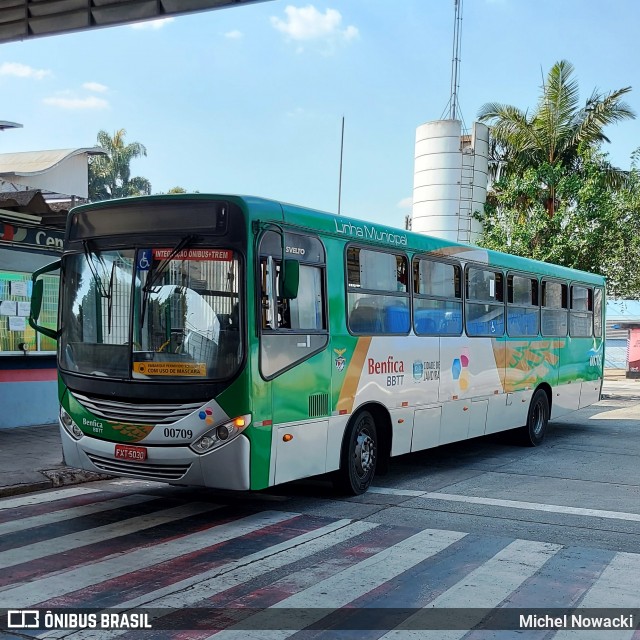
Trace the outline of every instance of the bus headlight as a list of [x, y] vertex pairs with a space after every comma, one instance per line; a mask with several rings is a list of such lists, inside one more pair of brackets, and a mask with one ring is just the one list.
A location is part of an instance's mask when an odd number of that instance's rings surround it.
[[238, 436], [251, 423], [251, 415], [242, 415], [230, 421], [217, 426], [211, 429], [194, 441], [190, 446], [193, 451], [199, 454], [204, 454], [220, 446], [229, 442]]
[[62, 425], [69, 434], [76, 440], [78, 440], [83, 437], [83, 433], [76, 424], [71, 417], [61, 405], [60, 410], [60, 421]]

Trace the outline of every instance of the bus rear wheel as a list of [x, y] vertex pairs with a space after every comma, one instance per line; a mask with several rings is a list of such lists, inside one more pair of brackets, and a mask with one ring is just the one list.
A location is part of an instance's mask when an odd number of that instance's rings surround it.
[[360, 495], [366, 492], [372, 482], [375, 472], [378, 453], [378, 443], [376, 427], [374, 419], [370, 412], [363, 410], [356, 415], [350, 424], [343, 445], [341, 464], [337, 478], [337, 485], [339, 489], [350, 495]]
[[538, 389], [534, 394], [531, 401], [528, 413], [526, 425], [520, 428], [520, 433], [522, 444], [533, 447], [541, 444], [545, 436], [550, 415], [549, 402], [546, 392], [542, 389]]

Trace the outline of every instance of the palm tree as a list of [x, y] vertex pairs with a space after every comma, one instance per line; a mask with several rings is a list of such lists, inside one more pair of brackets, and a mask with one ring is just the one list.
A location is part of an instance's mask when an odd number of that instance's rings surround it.
[[[513, 106], [496, 103], [488, 103], [482, 106], [478, 115], [479, 120], [489, 124], [492, 138], [492, 167], [502, 167], [503, 175], [519, 173], [529, 168], [545, 168], [545, 204], [550, 218], [555, 214], [556, 186], [559, 174], [568, 171], [580, 171], [580, 149], [584, 146], [593, 146], [609, 140], [602, 131], [606, 126], [623, 120], [635, 118], [635, 112], [620, 98], [632, 89], [627, 87], [603, 95], [595, 89], [583, 107], [579, 105], [578, 82], [573, 78], [574, 67], [565, 59], [554, 64], [546, 77], [536, 109], [530, 114]], [[620, 184], [624, 181], [625, 173], [609, 165], [604, 168], [611, 185]]]
[[125, 143], [126, 130], [120, 129], [111, 136], [102, 129], [97, 136], [98, 145], [107, 151], [108, 156], [95, 156], [91, 158], [89, 166], [89, 197], [92, 201], [138, 195], [147, 195], [151, 193], [151, 185], [148, 179], [141, 177], [131, 177], [130, 164], [133, 159], [147, 155], [146, 148], [140, 142]]

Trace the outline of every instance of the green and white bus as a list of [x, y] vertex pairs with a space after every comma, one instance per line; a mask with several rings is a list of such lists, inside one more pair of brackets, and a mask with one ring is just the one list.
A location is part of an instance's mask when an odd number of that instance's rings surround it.
[[[273, 201], [249, 197], [195, 194], [131, 198], [76, 207], [69, 215], [62, 260], [34, 273], [31, 326], [58, 340], [60, 423], [65, 461], [73, 467], [142, 479], [234, 490], [258, 490], [289, 481], [331, 472], [347, 493], [361, 494], [391, 457], [517, 427], [526, 445], [541, 443], [549, 420], [599, 401], [603, 376], [604, 279], [595, 275]], [[58, 330], [38, 326], [41, 274], [61, 268]]]

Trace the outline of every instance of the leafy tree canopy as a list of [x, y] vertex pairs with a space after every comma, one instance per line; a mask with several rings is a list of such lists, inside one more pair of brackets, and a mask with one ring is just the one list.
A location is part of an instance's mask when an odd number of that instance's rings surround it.
[[613, 188], [608, 180], [606, 169], [608, 162], [605, 154], [596, 149], [587, 147], [580, 150], [581, 171], [577, 173], [566, 172], [557, 178], [556, 187], [559, 205], [551, 219], [540, 196], [544, 189], [543, 182], [549, 170], [548, 165], [526, 169], [521, 175], [513, 174], [502, 177], [488, 197], [484, 214], [479, 216], [483, 224], [483, 234], [480, 243], [488, 248], [601, 274], [607, 277], [609, 295], [615, 297], [640, 298], [640, 171], [638, 165], [640, 150], [636, 151], [636, 160], [623, 187]]
[[[543, 169], [540, 174], [543, 201], [550, 218], [555, 213], [558, 183], [564, 173], [579, 170], [582, 159], [579, 149], [610, 141], [604, 133], [605, 126], [635, 117], [635, 113], [621, 98], [632, 89], [627, 87], [604, 94], [594, 90], [582, 107], [579, 101], [578, 84], [574, 76], [574, 68], [568, 61], [563, 60], [554, 64], [543, 83], [536, 108], [530, 113], [514, 106], [495, 103], [488, 103], [482, 106], [478, 114], [479, 120], [489, 124], [492, 138], [492, 165], [501, 168], [506, 175], [523, 174], [528, 168]], [[603, 165], [602, 170], [612, 186], [621, 185], [626, 175], [609, 165]]]
[[536, 108], [530, 113], [509, 105], [490, 103], [481, 108], [479, 118], [490, 125], [490, 156], [494, 181], [488, 195], [484, 213], [478, 216], [484, 226], [480, 244], [489, 248], [602, 274], [607, 277], [609, 296], [640, 298], [640, 183], [640, 147], [632, 156], [631, 172], [624, 172], [612, 166], [601, 144], [609, 141], [604, 132], [605, 126], [636, 117], [622, 97], [631, 90], [627, 87], [604, 94], [594, 91], [583, 106], [579, 105], [578, 88], [572, 65], [565, 60], [554, 65], [544, 81]]

